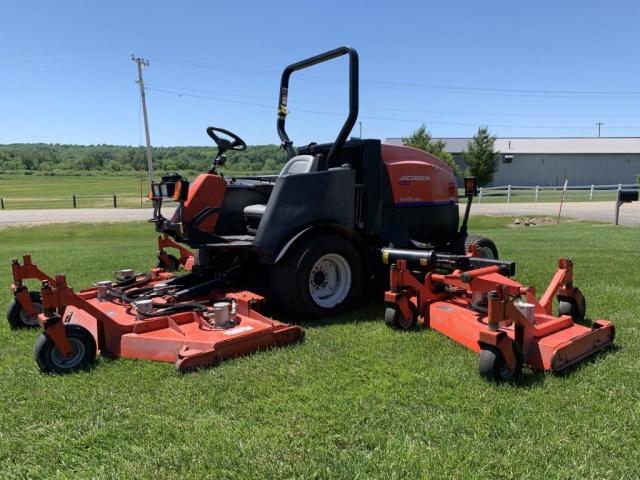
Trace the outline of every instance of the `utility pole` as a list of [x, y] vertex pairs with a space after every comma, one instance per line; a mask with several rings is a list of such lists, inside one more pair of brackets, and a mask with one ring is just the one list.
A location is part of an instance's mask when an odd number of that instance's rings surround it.
[[137, 64], [138, 76], [138, 80], [135, 82], [139, 84], [142, 105], [146, 140], [147, 156], [149, 183], [151, 187], [154, 177], [154, 173], [152, 159], [152, 153], [149, 129], [147, 113], [145, 90], [142, 71], [144, 67], [149, 66], [149, 62], [143, 58], [139, 57], [135, 57], [132, 53], [131, 58]]
[[360, 121], [358, 122], [359, 126], [359, 138], [362, 139], [362, 122]]
[[603, 122], [598, 122], [595, 124], [598, 128], [598, 137], [602, 136], [601, 135], [601, 126], [605, 125], [604, 124]]

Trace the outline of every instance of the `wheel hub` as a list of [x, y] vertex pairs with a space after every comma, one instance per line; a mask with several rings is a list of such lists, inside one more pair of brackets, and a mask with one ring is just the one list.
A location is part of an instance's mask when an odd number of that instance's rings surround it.
[[[38, 315], [30, 316], [24, 309], [20, 309], [20, 319], [23, 324], [30, 327], [37, 326], [38, 324]], [[33, 305], [38, 314], [44, 311], [42, 304], [38, 303], [33, 303]]]
[[57, 367], [63, 369], [71, 369], [80, 364], [84, 356], [85, 350], [84, 344], [77, 338], [70, 337], [68, 339], [74, 354], [67, 357], [55, 346], [51, 352], [51, 362]]
[[313, 283], [318, 287], [319, 287], [323, 286], [326, 282], [326, 278], [327, 276], [325, 272], [321, 270], [317, 270], [313, 275]]
[[351, 269], [346, 259], [339, 254], [331, 253], [323, 256], [318, 259], [312, 268], [309, 277], [309, 291], [314, 302], [318, 305], [324, 308], [330, 308], [334, 307], [343, 301], [347, 296], [351, 288]]

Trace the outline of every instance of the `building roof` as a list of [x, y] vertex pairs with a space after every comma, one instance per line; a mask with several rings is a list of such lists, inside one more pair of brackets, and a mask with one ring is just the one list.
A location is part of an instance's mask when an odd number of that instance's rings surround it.
[[[599, 154], [615, 153], [619, 154], [640, 153], [640, 137], [573, 137], [551, 138], [526, 138], [510, 137], [508, 138], [497, 138], [495, 144], [496, 150], [502, 153], [521, 154]], [[471, 138], [442, 138], [434, 140], [443, 140], [446, 144], [445, 150], [451, 153], [459, 153], [465, 150]], [[402, 138], [386, 138], [383, 143], [402, 144]]]

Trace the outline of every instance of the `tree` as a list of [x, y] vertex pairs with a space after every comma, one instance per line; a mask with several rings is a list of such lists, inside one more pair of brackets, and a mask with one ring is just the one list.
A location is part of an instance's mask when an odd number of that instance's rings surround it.
[[495, 141], [496, 137], [489, 134], [487, 126], [481, 126], [467, 146], [467, 150], [463, 153], [463, 157], [468, 166], [467, 171], [469, 175], [477, 177], [479, 186], [486, 186], [492, 182], [499, 166], [499, 152], [495, 152]]
[[422, 124], [419, 128], [412, 133], [409, 137], [403, 137], [403, 143], [408, 146], [422, 150], [433, 155], [447, 163], [452, 168], [455, 175], [458, 176], [462, 176], [462, 172], [460, 168], [453, 159], [453, 155], [445, 150], [446, 144], [443, 140], [433, 140], [431, 134], [427, 129], [426, 124]]

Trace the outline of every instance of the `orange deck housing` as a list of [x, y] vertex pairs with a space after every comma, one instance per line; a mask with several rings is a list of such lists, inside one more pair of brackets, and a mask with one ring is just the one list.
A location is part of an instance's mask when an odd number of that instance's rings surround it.
[[[517, 342], [525, 365], [537, 369], [558, 371], [576, 363], [613, 343], [615, 332], [614, 324], [605, 320], [595, 320], [592, 326], [577, 324], [570, 315], [553, 316], [552, 311], [553, 298], [559, 294], [570, 296], [578, 290], [572, 286], [573, 266], [569, 259], [560, 259], [558, 269], [546, 291], [538, 301], [534, 290], [500, 274], [497, 265], [463, 272], [457, 270], [449, 274], [427, 273], [423, 282], [419, 281], [408, 268], [406, 260], [398, 260], [390, 270], [390, 290], [385, 293], [385, 303], [397, 309], [406, 320], [416, 313], [424, 326], [438, 331], [469, 349], [478, 352], [486, 345], [498, 347], [510, 369], [516, 368], [513, 342]], [[489, 294], [486, 314], [473, 307], [473, 299], [479, 295]], [[515, 304], [517, 298], [521, 298], [535, 310], [529, 318]]]

